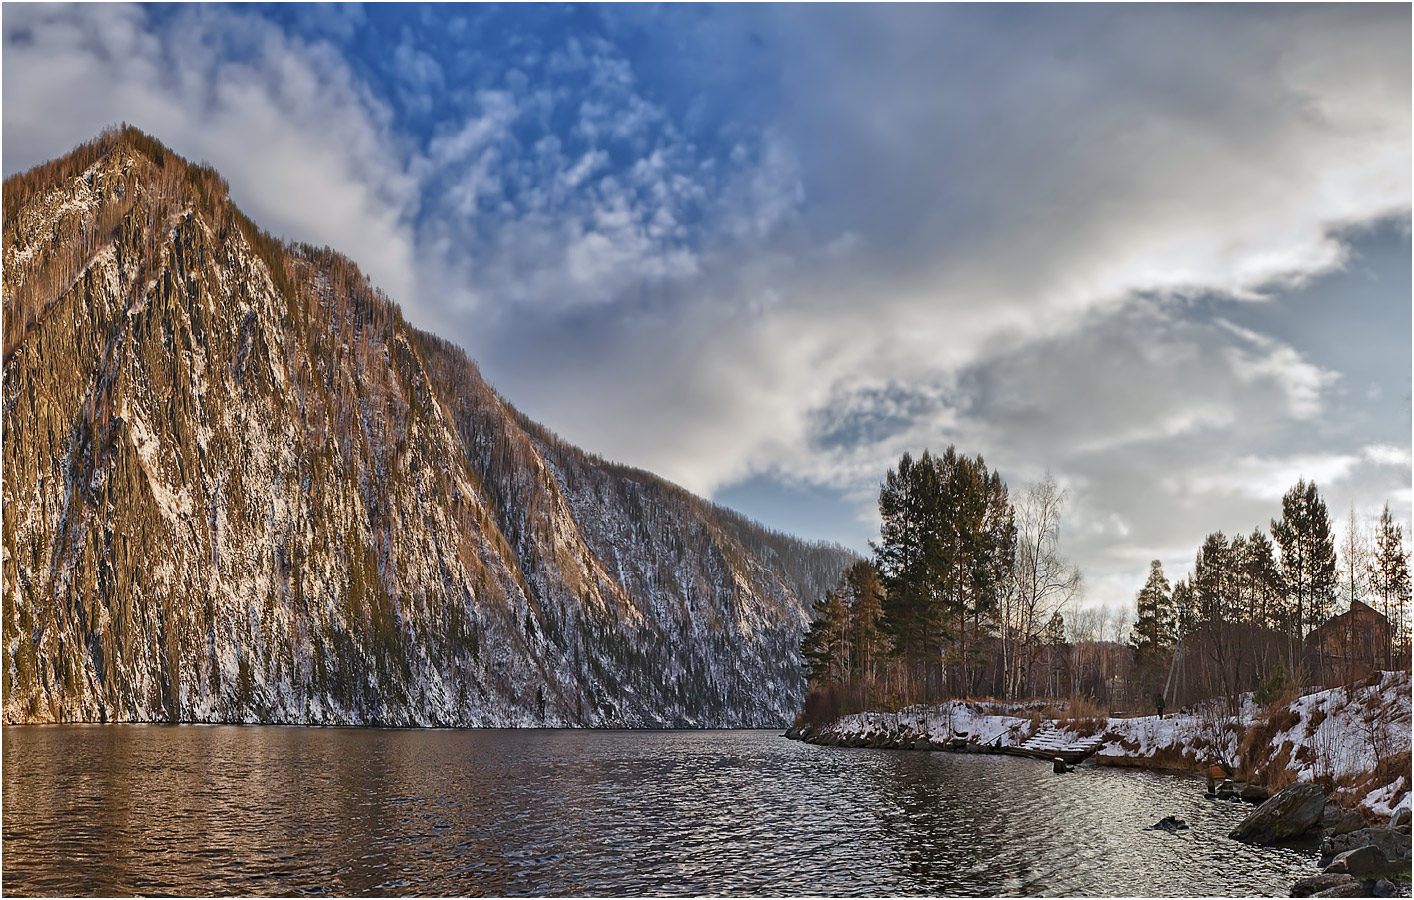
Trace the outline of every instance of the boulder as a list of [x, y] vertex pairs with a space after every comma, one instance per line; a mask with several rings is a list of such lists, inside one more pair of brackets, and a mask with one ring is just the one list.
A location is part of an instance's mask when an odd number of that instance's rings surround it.
[[1188, 827], [1185, 821], [1174, 816], [1166, 816], [1158, 822], [1151, 826], [1152, 829], [1165, 831], [1171, 833], [1182, 830], [1187, 830]]
[[1386, 898], [1399, 896], [1399, 888], [1392, 882], [1386, 879], [1378, 879], [1370, 889], [1372, 896]]
[[1300, 879], [1292, 886], [1290, 897], [1309, 897], [1317, 893], [1342, 884], [1353, 882], [1355, 878], [1347, 873], [1322, 873]]
[[1308, 783], [1296, 783], [1282, 790], [1254, 810], [1231, 832], [1230, 837], [1250, 843], [1269, 844], [1301, 836], [1320, 823], [1325, 804], [1324, 792], [1319, 785]]
[[1363, 817], [1358, 812], [1346, 811], [1337, 818], [1324, 826], [1327, 835], [1343, 835], [1366, 827], [1366, 823]]
[[1411, 860], [1411, 850], [1409, 837], [1397, 831], [1381, 828], [1363, 828], [1342, 834], [1328, 834], [1323, 840], [1320, 847], [1321, 863], [1323, 867], [1328, 865], [1340, 854], [1366, 846], [1375, 846], [1382, 852], [1386, 859], [1407, 869]]
[[1239, 793], [1240, 799], [1248, 802], [1259, 803], [1264, 802], [1270, 798], [1270, 793], [1266, 788], [1259, 785], [1251, 784], [1247, 784]]
[[1057, 774], [1063, 774], [1069, 771], [1067, 766], [1064, 760], [1060, 758], [1055, 758], [1053, 761], [1053, 771]]
[[1366, 896], [1363, 884], [1358, 881], [1352, 881], [1337, 885], [1311, 895], [1313, 897], [1362, 897]]
[[1326, 868], [1326, 872], [1345, 873], [1360, 879], [1381, 877], [1387, 875], [1393, 875], [1408, 867], [1407, 862], [1403, 865], [1389, 859], [1379, 847], [1372, 845], [1366, 845], [1337, 854]]
[[1410, 825], [1411, 821], [1411, 810], [1409, 806], [1404, 806], [1395, 811], [1390, 823], [1390, 828], [1397, 828]]

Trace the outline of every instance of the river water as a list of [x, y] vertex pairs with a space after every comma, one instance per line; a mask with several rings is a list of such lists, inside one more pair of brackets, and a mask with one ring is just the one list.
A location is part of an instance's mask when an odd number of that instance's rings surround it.
[[[3, 889], [6, 894], [479, 895], [551, 894], [1102, 895], [1138, 896], [1287, 894], [1293, 879], [1314, 872], [1315, 851], [1248, 847], [1225, 836], [1249, 807], [1205, 799], [1199, 780], [1096, 768], [1057, 776], [1046, 763], [1021, 758], [814, 747], [762, 731], [601, 731], [417, 730], [111, 725], [3, 729]], [[1146, 828], [1168, 814], [1185, 819], [1191, 828], [1172, 834]]]

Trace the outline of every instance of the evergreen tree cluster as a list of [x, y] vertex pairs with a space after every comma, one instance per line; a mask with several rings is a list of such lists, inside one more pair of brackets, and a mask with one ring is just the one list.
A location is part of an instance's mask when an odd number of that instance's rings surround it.
[[873, 546], [874, 558], [854, 565], [816, 607], [816, 620], [801, 643], [811, 689], [853, 706], [899, 704], [938, 697], [1003, 692], [1002, 644], [1009, 599], [1014, 593], [1017, 539], [1016, 517], [1005, 482], [982, 458], [963, 455], [951, 446], [941, 454], [903, 455], [896, 469], [888, 470], [880, 490], [881, 537]]
[[[1283, 496], [1281, 516], [1270, 523], [1270, 536], [1260, 528], [1231, 538], [1219, 531], [1205, 537], [1189, 574], [1170, 588], [1158, 560], [1152, 563], [1149, 578], [1135, 600], [1137, 617], [1132, 636], [1136, 693], [1165, 695], [1171, 703], [1213, 696], [1236, 697], [1240, 692], [1281, 684], [1331, 677], [1324, 659], [1324, 643], [1307, 637], [1340, 612], [1338, 561], [1328, 508], [1315, 483], [1302, 479]], [[1388, 666], [1407, 659], [1408, 554], [1403, 550], [1402, 533], [1385, 508], [1372, 553], [1364, 552], [1353, 516], [1344, 548], [1349, 602], [1360, 600], [1363, 588], [1391, 623], [1390, 639], [1371, 662]]]

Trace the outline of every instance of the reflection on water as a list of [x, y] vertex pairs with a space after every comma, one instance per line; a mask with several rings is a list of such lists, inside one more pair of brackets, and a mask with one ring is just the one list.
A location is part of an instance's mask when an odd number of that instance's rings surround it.
[[[1314, 872], [1314, 852], [1248, 847], [1225, 837], [1247, 807], [1207, 800], [1191, 778], [1092, 769], [1058, 776], [1044, 762], [1002, 757], [819, 748], [782, 739], [774, 732], [441, 731], [200, 726], [59, 726], [3, 730], [3, 881], [6, 894], [622, 894], [1285, 895], [1295, 877]], [[1166, 815], [1178, 815], [1192, 827], [1175, 835], [1145, 828]]]

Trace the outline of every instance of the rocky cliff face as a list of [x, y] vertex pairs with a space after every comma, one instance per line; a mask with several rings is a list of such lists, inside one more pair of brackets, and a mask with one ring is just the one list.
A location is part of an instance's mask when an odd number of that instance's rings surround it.
[[649, 475], [592, 458], [525, 419], [489, 388], [460, 349], [416, 329], [343, 258], [327, 250], [279, 244], [238, 213], [216, 172], [186, 163], [139, 132], [117, 131], [4, 185], [3, 628], [4, 721], [211, 721], [473, 725], [775, 726], [790, 719], [803, 689], [796, 649], [811, 602], [838, 578], [850, 554], [777, 535]]

